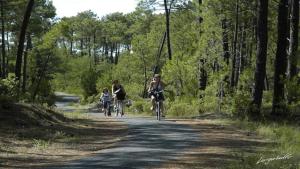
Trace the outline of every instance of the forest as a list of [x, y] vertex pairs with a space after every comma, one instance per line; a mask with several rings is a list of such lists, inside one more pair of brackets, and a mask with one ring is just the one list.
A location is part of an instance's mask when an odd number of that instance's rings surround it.
[[299, 102], [299, 53], [298, 48], [299, 4], [296, 0], [290, 2], [283, 0], [279, 2], [251, 1], [238, 0], [234, 1], [196, 1], [174, 0], [168, 2], [149, 0], [140, 1], [135, 11], [127, 14], [119, 13], [113, 13], [100, 18], [91, 11], [82, 12], [73, 17], [56, 18], [55, 8], [50, 1], [43, 0], [29, 1], [22, 0], [8, 1], [2, 0], [1, 5], [1, 100], [44, 103], [53, 104], [54, 91], [66, 91], [82, 95], [85, 102], [97, 101], [97, 97], [104, 87], [110, 87], [113, 79], [119, 79], [128, 92], [128, 97], [135, 101], [135, 109], [146, 111], [144, 99], [147, 95], [146, 90], [150, 80], [154, 73], [161, 73], [164, 81], [168, 84], [166, 90], [167, 103], [169, 113], [178, 116], [187, 116], [209, 111], [227, 112], [245, 118], [260, 118], [268, 116], [289, 118], [297, 114]]
[[166, 84], [165, 93], [165, 103], [167, 117], [185, 118], [192, 118], [208, 112], [227, 115], [234, 119], [238, 119], [256, 123], [275, 123], [280, 125], [293, 124], [299, 133], [300, 107], [300, 84], [299, 15], [299, 0], [183, 0], [140, 0], [134, 12], [124, 14], [120, 12], [113, 13], [100, 17], [92, 11], [88, 10], [71, 17], [58, 18], [51, 0], [0, 0], [1, 13], [0, 96], [0, 111], [5, 108], [7, 103], [17, 103], [36, 104], [51, 108], [55, 102], [55, 92], [65, 92], [79, 95], [81, 104], [97, 103], [104, 87], [111, 88], [113, 80], [118, 79], [126, 90], [127, 96], [134, 103], [127, 111], [134, 114], [151, 114], [147, 90], [150, 82], [154, 74], [159, 73]]

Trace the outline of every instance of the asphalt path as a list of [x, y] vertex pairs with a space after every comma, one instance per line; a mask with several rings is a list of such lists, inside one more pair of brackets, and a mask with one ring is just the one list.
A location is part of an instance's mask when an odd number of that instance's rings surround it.
[[[200, 137], [199, 132], [187, 125], [178, 124], [175, 122], [164, 120], [158, 121], [153, 117], [117, 117], [113, 116], [109, 118], [114, 118], [127, 124], [128, 126], [128, 136], [113, 147], [99, 151], [92, 156], [85, 157], [81, 159], [64, 164], [51, 167], [48, 169], [129, 169], [152, 168], [157, 168], [161, 166], [165, 163], [175, 161], [183, 157], [184, 153], [200, 145]], [[102, 113], [89, 113], [89, 114], [98, 118], [105, 118]], [[71, 96], [66, 97], [71, 100]]]

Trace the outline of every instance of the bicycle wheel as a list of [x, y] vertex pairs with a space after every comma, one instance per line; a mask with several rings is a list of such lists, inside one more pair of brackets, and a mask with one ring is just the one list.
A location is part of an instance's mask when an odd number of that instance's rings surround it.
[[156, 109], [157, 119], [158, 120], [160, 121], [160, 117], [161, 119], [160, 115], [161, 117], [160, 112], [160, 102], [158, 101], [156, 105]]
[[116, 109], [116, 116], [120, 115], [119, 114], [119, 109], [120, 111], [119, 107], [120, 103], [119, 105], [119, 100], [117, 100]]
[[107, 115], [110, 116], [111, 116], [110, 103], [108, 103], [106, 110], [107, 111]]
[[121, 118], [124, 114], [124, 109], [123, 104], [123, 100], [120, 100], [120, 108]]

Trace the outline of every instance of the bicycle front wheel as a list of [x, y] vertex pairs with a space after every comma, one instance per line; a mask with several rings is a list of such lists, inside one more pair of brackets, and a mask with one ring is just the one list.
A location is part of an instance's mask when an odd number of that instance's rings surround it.
[[156, 108], [157, 120], [161, 121], [159, 120], [161, 120], [161, 115], [160, 106], [160, 102], [157, 102]]

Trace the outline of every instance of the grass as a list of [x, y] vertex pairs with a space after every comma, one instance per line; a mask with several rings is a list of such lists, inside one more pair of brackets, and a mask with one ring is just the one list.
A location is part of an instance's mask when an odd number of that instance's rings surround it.
[[227, 168], [234, 169], [253, 169], [264, 169], [262, 168], [275, 169], [281, 168], [288, 169], [300, 169], [300, 130], [299, 126], [295, 126], [291, 125], [274, 123], [267, 123], [267, 124], [243, 121], [235, 121], [234, 124], [240, 128], [248, 131], [255, 132], [259, 136], [272, 142], [265, 150], [259, 151], [259, 153], [248, 155], [250, 154], [238, 154], [239, 160], [231, 163]]
[[85, 155], [89, 155], [98, 151], [112, 146], [123, 138], [127, 133], [127, 127], [119, 122], [111, 119], [103, 121], [89, 116], [85, 113], [79, 111], [70, 113], [58, 113], [52, 110], [42, 108], [38, 106], [21, 104], [10, 104], [8, 109], [0, 109], [0, 168], [42, 168], [47, 165], [54, 163], [58, 163], [80, 158]]

